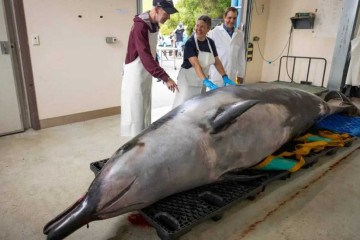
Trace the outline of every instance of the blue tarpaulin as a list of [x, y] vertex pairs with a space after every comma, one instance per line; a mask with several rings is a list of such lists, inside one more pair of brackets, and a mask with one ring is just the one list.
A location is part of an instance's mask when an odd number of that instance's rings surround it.
[[322, 129], [326, 129], [334, 132], [343, 133], [347, 133], [353, 136], [355, 136], [360, 137], [360, 117], [352, 117], [344, 115], [338, 114], [334, 114], [327, 117], [316, 123], [315, 127]]

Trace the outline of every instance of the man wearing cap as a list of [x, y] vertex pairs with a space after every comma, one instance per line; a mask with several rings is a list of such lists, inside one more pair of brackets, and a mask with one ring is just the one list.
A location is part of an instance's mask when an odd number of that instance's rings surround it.
[[130, 32], [126, 56], [125, 61], [121, 92], [121, 135], [134, 137], [144, 129], [150, 125], [151, 121], [151, 98], [152, 76], [161, 80], [167, 86], [169, 90], [173, 92], [178, 89], [176, 84], [159, 64], [156, 60], [156, 51], [157, 39], [159, 27], [159, 23], [165, 23], [170, 17], [170, 15], [177, 12], [171, 0], [153, 0], [153, 5], [152, 9], [137, 16], [133, 19], [134, 23]]

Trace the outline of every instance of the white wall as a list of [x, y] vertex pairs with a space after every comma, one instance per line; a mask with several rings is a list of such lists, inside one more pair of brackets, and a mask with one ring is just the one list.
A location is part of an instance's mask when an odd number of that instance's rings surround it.
[[[249, 41], [254, 45], [253, 52], [253, 57], [252, 61], [247, 62], [245, 81], [245, 83], [250, 83], [259, 82], [261, 79], [262, 69], [264, 62], [261, 57], [259, 50], [259, 47], [264, 55], [265, 42], [267, 33], [268, 21], [270, 9], [270, 0], [256, 0], [257, 12], [255, 8], [255, 4], [253, 4], [253, 11], [250, 30]], [[258, 42], [259, 46], [258, 48], [257, 42], [254, 42], [252, 38], [256, 36], [261, 40]], [[262, 11], [262, 5], [265, 6]]]
[[[259, 13], [261, 4], [264, 4], [264, 12], [259, 16], [254, 7], [252, 17], [250, 40], [254, 45], [254, 55], [252, 63], [248, 61], [245, 82], [268, 81], [275, 81], [278, 77], [280, 59], [276, 59], [280, 56], [287, 55], [287, 47], [284, 49], [288, 40], [291, 26], [290, 18], [294, 16], [296, 12], [316, 12], [315, 26], [314, 29], [294, 29], [292, 37], [289, 55], [298, 56], [320, 57], [327, 59], [327, 66], [324, 86], [326, 86], [333, 55], [342, 3], [343, 0], [256, 0]], [[324, 65], [322, 61], [313, 61], [310, 71], [309, 79], [314, 85], [321, 86], [323, 67]], [[294, 81], [299, 82], [306, 79], [307, 65], [309, 61], [297, 60], [296, 67], [294, 74]], [[286, 74], [285, 61], [283, 60], [280, 80], [286, 81], [290, 81]], [[260, 36], [259, 47], [265, 59], [272, 62], [264, 61], [260, 55], [257, 43], [252, 40], [254, 36]], [[289, 73], [291, 76], [292, 66], [292, 60], [288, 60], [288, 67]]]
[[[115, 107], [120, 105], [120, 93], [122, 66], [125, 57], [129, 32], [132, 25], [132, 20], [136, 12], [136, 1], [116, 0], [53, 0], [49, 1], [37, 0], [24, 0], [24, 4], [36, 94], [40, 120], [44, 119], [107, 108]], [[39, 34], [41, 45], [35, 46], [31, 44], [31, 34]], [[108, 36], [115, 36], [119, 41], [115, 44], [107, 44], [104, 38]]]

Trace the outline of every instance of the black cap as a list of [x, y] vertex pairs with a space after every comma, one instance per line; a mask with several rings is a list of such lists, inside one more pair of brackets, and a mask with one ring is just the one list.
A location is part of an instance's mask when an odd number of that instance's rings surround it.
[[175, 8], [172, 0], [153, 0], [153, 6], [158, 7], [159, 7], [163, 8], [165, 12], [169, 14], [173, 14], [178, 12], [176, 8]]

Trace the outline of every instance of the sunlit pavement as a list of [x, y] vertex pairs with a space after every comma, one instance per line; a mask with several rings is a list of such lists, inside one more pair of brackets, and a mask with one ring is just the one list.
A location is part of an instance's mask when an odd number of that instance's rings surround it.
[[[175, 95], [176, 94], [167, 89], [166, 85], [161, 82], [157, 82], [157, 78], [153, 78], [152, 93], [152, 121], [155, 121], [166, 113], [171, 110], [173, 102]], [[174, 60], [173, 56], [167, 56], [168, 60], [164, 57], [160, 64], [173, 80], [177, 81], [177, 78], [183, 59], [182, 57], [178, 57]], [[175, 61], [176, 71], [174, 68], [174, 61]]]

